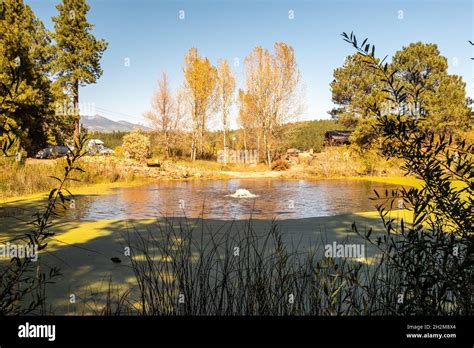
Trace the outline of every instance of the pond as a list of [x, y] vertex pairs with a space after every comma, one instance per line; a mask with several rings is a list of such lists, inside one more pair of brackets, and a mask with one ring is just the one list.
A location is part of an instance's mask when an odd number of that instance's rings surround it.
[[[359, 180], [288, 180], [266, 179], [235, 179], [231, 180], [210, 180], [179, 182], [161, 182], [148, 185], [115, 189], [113, 194], [84, 196], [76, 197], [76, 209], [68, 211], [67, 219], [78, 220], [127, 219], [159, 217], [159, 216], [196, 218], [201, 216], [206, 219], [230, 220], [237, 219], [248, 219], [251, 214], [253, 219], [269, 219], [276, 218], [280, 220], [328, 216], [374, 210], [376, 203], [369, 198], [374, 196], [374, 190], [383, 191], [397, 188], [393, 185]], [[247, 190], [251, 197], [236, 197], [236, 190]]]
[[[354, 180], [287, 180], [258, 178], [260, 179], [208, 180], [181, 182], [160, 182], [139, 186], [117, 188], [109, 195], [77, 195], [74, 209], [68, 209], [65, 216], [61, 215], [53, 226], [54, 237], [42, 259], [45, 265], [60, 266], [63, 277], [48, 289], [48, 296], [57, 314], [72, 313], [81, 313], [83, 307], [70, 307], [68, 299], [72, 288], [91, 303], [105, 299], [107, 291], [107, 280], [113, 275], [113, 282], [132, 289], [134, 296], [138, 296], [135, 276], [128, 257], [124, 257], [124, 242], [140, 249], [138, 236], [148, 236], [147, 231], [159, 239], [161, 230], [149, 218], [186, 216], [190, 218], [199, 218], [202, 214], [205, 220], [191, 220], [192, 232], [191, 236], [196, 244], [209, 242], [210, 231], [234, 238], [244, 231], [247, 220], [252, 216], [252, 230], [260, 236], [267, 235], [271, 225], [270, 220], [276, 217], [283, 241], [288, 250], [297, 250], [303, 252], [310, 249], [321, 253], [325, 250], [320, 244], [364, 243], [351, 229], [354, 222], [363, 231], [373, 228], [376, 234], [381, 229], [380, 219], [351, 214], [374, 210], [376, 202], [368, 198], [375, 196], [373, 190], [383, 191], [393, 189], [397, 186], [374, 182]], [[15, 235], [23, 235], [30, 227], [17, 221], [15, 214], [19, 209], [34, 210], [36, 203], [19, 203], [0, 213], [0, 240], [9, 240]], [[376, 248], [365, 244], [365, 253], [369, 259], [377, 252]], [[239, 198], [234, 195], [238, 189], [248, 191], [249, 198]], [[119, 258], [121, 263], [112, 262], [111, 257]], [[172, 233], [183, 233], [177, 227]], [[234, 219], [243, 221], [228, 223]]]

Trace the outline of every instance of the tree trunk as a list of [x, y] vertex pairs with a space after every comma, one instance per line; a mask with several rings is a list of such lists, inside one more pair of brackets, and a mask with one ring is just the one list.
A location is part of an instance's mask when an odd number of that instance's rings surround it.
[[194, 161], [195, 161], [196, 157], [196, 131], [193, 131], [192, 138], [192, 143], [191, 156], [191, 160]]
[[169, 146], [170, 140], [170, 136], [168, 132], [169, 131], [165, 131], [165, 157], [168, 158], [170, 157], [170, 144]]
[[202, 118], [202, 122], [200, 132], [200, 155], [201, 159], [203, 158], [204, 154], [204, 140], [205, 122], [205, 115], [203, 115]]
[[[247, 154], [247, 144], [246, 133], [245, 128], [241, 131], [243, 131], [243, 142], [245, 154]], [[244, 159], [244, 163], [247, 163], [247, 155], [245, 155]]]
[[270, 157], [269, 145], [269, 141], [268, 137], [267, 130], [264, 130], [263, 138], [264, 144], [264, 148], [265, 152], [266, 162], [269, 168], [270, 168], [271, 164]]
[[79, 144], [80, 130], [80, 123], [79, 102], [79, 83], [77, 80], [74, 84], [73, 91], [73, 95], [74, 125], [74, 132], [73, 136], [74, 142], [75, 144]]
[[226, 136], [227, 124], [226, 120], [227, 118], [225, 114], [224, 113], [223, 120], [223, 128], [224, 126], [223, 133], [223, 149], [224, 163], [227, 163], [227, 140]]
[[196, 154], [197, 140], [197, 136], [199, 125], [199, 117], [197, 114], [197, 108], [195, 104], [193, 107], [193, 123], [192, 128], [193, 126], [192, 133], [192, 143], [191, 156], [191, 160], [194, 161], [196, 160]]
[[268, 167], [271, 168], [271, 154], [270, 149], [267, 149], [267, 157]]
[[261, 134], [257, 133], [257, 156], [258, 156], [257, 160], [257, 164], [259, 163], [260, 149], [260, 135]]

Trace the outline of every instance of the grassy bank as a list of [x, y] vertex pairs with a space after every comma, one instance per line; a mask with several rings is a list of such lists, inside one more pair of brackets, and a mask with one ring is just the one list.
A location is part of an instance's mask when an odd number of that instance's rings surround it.
[[[382, 232], [380, 221], [376, 216], [365, 216], [361, 214], [346, 214], [337, 216], [278, 221], [277, 225], [268, 220], [240, 221], [235, 222], [214, 220], [161, 218], [154, 219], [79, 221], [56, 223], [51, 230], [55, 235], [46, 252], [41, 254], [44, 265], [55, 265], [61, 268], [62, 277], [55, 283], [47, 286], [47, 296], [55, 314], [100, 314], [107, 302], [108, 291], [107, 280], [112, 279], [114, 286], [129, 294], [126, 300], [135, 305], [126, 310], [134, 314], [246, 314], [230, 304], [235, 300], [250, 302], [256, 293], [238, 292], [249, 287], [271, 294], [270, 286], [293, 294], [301, 307], [292, 314], [316, 314], [316, 310], [323, 314], [331, 314], [325, 304], [305, 307], [300, 301], [304, 298], [310, 299], [313, 289], [322, 296], [322, 287], [306, 287], [302, 282], [298, 288], [299, 279], [308, 279], [317, 273], [316, 261], [329, 262], [322, 257], [323, 241], [343, 243], [349, 237], [353, 242], [364, 243], [352, 230], [350, 225], [356, 221], [361, 228], [374, 228], [376, 234]], [[202, 308], [186, 309], [169, 306], [173, 296], [182, 288], [190, 289], [199, 279], [210, 281], [208, 295], [190, 292], [185, 294], [193, 302], [204, 296], [213, 304]], [[11, 219], [10, 226], [4, 221], [0, 240], [10, 239], [25, 232], [28, 228]], [[223, 296], [224, 301], [230, 300], [226, 310], [219, 310], [213, 305], [219, 303], [210, 288], [217, 290], [224, 288], [231, 297]], [[370, 247], [367, 251], [367, 257], [356, 261], [355, 265], [371, 265], [376, 255], [376, 250]], [[228, 278], [227, 286], [221, 281], [212, 284], [213, 277], [205, 275], [206, 270]], [[281, 299], [266, 295], [260, 299], [272, 306], [278, 306]], [[248, 314], [270, 314], [267, 310], [247, 307]], [[314, 258], [304, 273], [299, 273], [308, 255]], [[124, 256], [124, 245], [131, 245], [133, 253], [131, 257]], [[259, 283], [262, 279], [257, 277], [259, 270], [268, 276], [268, 283]], [[77, 302], [72, 305], [67, 301], [72, 290], [77, 296]], [[269, 276], [279, 268], [287, 270], [278, 277]], [[239, 258], [233, 255], [236, 244], [241, 248]], [[234, 283], [240, 275], [247, 285]], [[320, 279], [326, 281], [335, 280], [328, 274]], [[119, 258], [121, 263], [111, 263], [111, 257]], [[272, 307], [273, 314], [282, 314], [276, 307]], [[222, 268], [224, 260], [229, 260], [228, 268]], [[149, 234], [153, 236], [152, 242], [145, 242]], [[151, 297], [141, 298], [142, 290]], [[190, 271], [188, 278], [183, 275], [186, 269]], [[193, 253], [186, 253], [191, 244]], [[278, 261], [286, 261], [286, 267]], [[155, 284], [146, 283], [147, 278]], [[246, 276], [246, 271], [254, 274]], [[203, 260], [196, 256], [202, 254]], [[224, 254], [231, 257], [221, 258]], [[268, 244], [263, 243], [268, 237]]]
[[[404, 315], [405, 307], [395, 304], [402, 287], [403, 275], [393, 269], [386, 259], [380, 257], [380, 250], [355, 233], [352, 224], [356, 224], [359, 230], [373, 229], [374, 239], [385, 234], [376, 212], [363, 213], [273, 222], [266, 220], [254, 221], [250, 220], [226, 221], [174, 218], [69, 222], [57, 224], [52, 229], [56, 234], [46, 253], [42, 254], [43, 268], [52, 263], [61, 267], [62, 278], [47, 287], [48, 303], [53, 310], [47, 314], [184, 315]], [[325, 257], [325, 247], [334, 243], [366, 245], [364, 257]], [[439, 314], [461, 314], [463, 310], [459, 298], [454, 298], [447, 306], [444, 302], [438, 309]], [[390, 214], [396, 224], [402, 219], [410, 221], [411, 213], [404, 209]], [[71, 290], [77, 297], [73, 305], [68, 301]], [[131, 255], [124, 255], [124, 246], [131, 246]], [[111, 262], [112, 257], [121, 262]]]
[[[56, 184], [54, 177], [62, 177], [66, 161], [64, 158], [53, 160], [29, 160], [22, 162], [18, 162], [3, 158], [0, 158], [0, 202], [4, 202], [18, 199], [22, 197], [29, 197], [33, 198], [49, 192], [52, 187]], [[76, 172], [74, 176], [78, 181], [70, 181], [66, 184], [68, 189], [72, 189], [76, 192], [93, 193], [100, 192], [108, 188], [120, 185], [137, 184], [149, 179], [144, 175], [137, 174], [132, 170], [127, 170], [122, 167], [118, 161], [112, 159], [92, 162], [88, 161], [81, 161], [80, 166], [85, 172]]]
[[[133, 181], [119, 181], [107, 183], [93, 183], [75, 184], [74, 187], [71, 187], [73, 195], [101, 195], [113, 193], [113, 189], [118, 188], [139, 186], [154, 182], [149, 178], [140, 178], [136, 177]], [[17, 203], [25, 201], [35, 202], [35, 201], [44, 203], [48, 197], [49, 191], [41, 191], [36, 193], [26, 194], [22, 194], [10, 196], [0, 196], [0, 204]]]
[[390, 176], [386, 177], [376, 176], [351, 176], [347, 177], [340, 177], [334, 179], [358, 180], [363, 181], [369, 181], [395, 185], [402, 186], [410, 186], [420, 188], [423, 182], [416, 178], [409, 176]]

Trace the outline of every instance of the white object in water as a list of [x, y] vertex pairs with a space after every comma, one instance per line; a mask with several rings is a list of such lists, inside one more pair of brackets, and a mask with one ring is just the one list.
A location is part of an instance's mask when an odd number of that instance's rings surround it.
[[253, 194], [249, 191], [246, 189], [237, 189], [235, 193], [233, 194], [228, 195], [228, 196], [236, 198], [251, 198], [258, 197], [257, 195]]

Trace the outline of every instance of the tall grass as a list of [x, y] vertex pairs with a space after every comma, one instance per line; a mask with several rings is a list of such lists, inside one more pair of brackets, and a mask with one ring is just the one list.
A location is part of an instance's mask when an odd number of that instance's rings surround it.
[[[157, 223], [156, 228], [145, 233], [128, 233], [127, 243], [132, 248], [131, 264], [138, 286], [137, 298], [116, 297], [116, 301], [108, 300], [103, 313], [115, 312], [119, 306], [124, 314], [155, 315], [387, 315], [396, 313], [396, 293], [392, 287], [397, 283], [397, 275], [382, 265], [370, 265], [345, 258], [327, 258], [321, 255], [320, 245], [307, 246], [303, 251], [298, 244], [285, 242], [276, 222], [270, 224], [268, 233], [258, 235], [251, 220], [240, 226], [237, 221], [217, 230], [206, 227], [204, 221], [198, 230], [185, 219], [167, 219], [164, 223]], [[124, 303], [138, 303], [136, 307], [124, 306]]]
[[376, 149], [369, 149], [362, 151], [351, 145], [352, 146], [337, 146], [333, 147], [329, 146], [324, 149], [321, 153], [318, 153], [307, 170], [310, 174], [324, 177], [353, 176], [366, 175], [375, 176], [398, 175], [403, 175], [403, 171], [400, 168], [400, 162], [395, 159], [389, 160], [380, 155]]
[[[372, 258], [373, 262], [362, 262], [358, 259], [325, 257], [321, 251], [322, 243], [302, 246], [286, 241], [275, 220], [270, 224], [268, 232], [258, 235], [251, 219], [245, 222], [233, 222], [213, 231], [203, 219], [197, 228], [184, 218], [180, 219], [166, 219], [145, 233], [129, 233], [126, 238], [127, 245], [131, 247], [131, 264], [137, 283], [137, 291], [109, 293], [102, 313], [118, 315], [197, 315], [246, 316], [317, 315], [330, 316], [353, 315], [404, 315], [408, 307], [417, 308], [418, 302], [400, 302], [400, 295], [406, 281], [404, 273], [399, 270], [387, 256], [394, 247], [397, 253], [404, 253], [397, 239], [404, 240], [404, 235], [380, 236], [376, 244], [381, 253]], [[433, 307], [429, 312], [433, 315], [465, 315], [461, 296], [453, 296], [441, 306]], [[462, 292], [465, 296], [469, 290], [468, 284]]]
[[[53, 176], [60, 177], [63, 173], [67, 163], [65, 158], [49, 160], [18, 162], [10, 158], [0, 157], [0, 199], [5, 199], [10, 197], [49, 191], [54, 184]], [[68, 187], [74, 187], [97, 183], [107, 182], [130, 181], [134, 179], [135, 174], [120, 167], [117, 161], [110, 158], [104, 160], [93, 161], [82, 159], [80, 165], [85, 171], [77, 175], [78, 182], [68, 182]]]
[[268, 167], [264, 163], [260, 163], [255, 165], [251, 165], [242, 163], [228, 163], [226, 164], [215, 161], [205, 160], [198, 160], [192, 161], [184, 159], [172, 159], [171, 162], [179, 166], [193, 170], [208, 172], [228, 171], [249, 172], [259, 172], [268, 171]]

